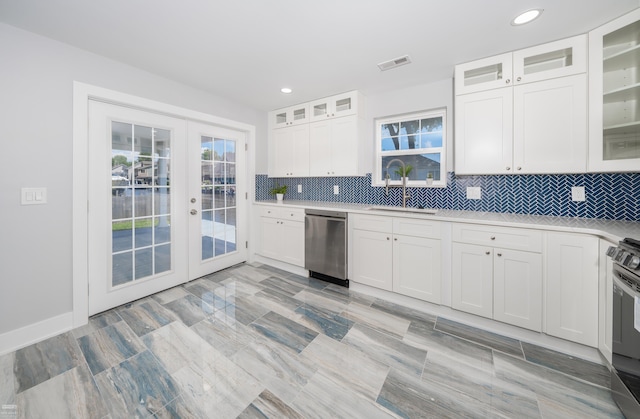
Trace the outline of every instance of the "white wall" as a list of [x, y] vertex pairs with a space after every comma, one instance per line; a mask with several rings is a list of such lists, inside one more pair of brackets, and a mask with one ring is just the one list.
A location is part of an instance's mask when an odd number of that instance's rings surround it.
[[[253, 125], [256, 129], [256, 155], [266, 155], [266, 114], [199, 90], [43, 37], [0, 23], [0, 142], [1, 146], [0, 205], [0, 335], [72, 311], [72, 103], [73, 81], [78, 81]], [[47, 205], [20, 206], [20, 187], [47, 187], [48, 201]]]

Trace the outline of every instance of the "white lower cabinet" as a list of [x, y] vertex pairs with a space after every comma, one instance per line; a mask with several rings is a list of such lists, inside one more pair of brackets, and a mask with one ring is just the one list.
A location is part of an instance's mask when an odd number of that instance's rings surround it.
[[598, 349], [609, 363], [612, 363], [613, 324], [613, 263], [611, 258], [606, 255], [607, 249], [611, 246], [617, 246], [617, 244], [600, 239], [600, 253], [599, 257], [600, 261], [599, 284], [599, 319], [598, 334], [599, 336]]
[[351, 281], [379, 288], [437, 304], [441, 301], [441, 255], [440, 223], [431, 221], [353, 214], [349, 220], [351, 234], [349, 238], [350, 248]]
[[453, 243], [452, 248], [452, 308], [488, 318], [493, 317], [493, 268], [492, 249], [481, 246], [464, 243]]
[[546, 333], [551, 335], [593, 347], [598, 347], [598, 302], [599, 242], [598, 238], [586, 235], [567, 233], [547, 233], [546, 301]]
[[263, 206], [260, 210], [260, 244], [259, 253], [263, 256], [304, 268], [305, 231], [304, 233], [304, 210], [298, 209], [291, 209]]
[[393, 248], [391, 240], [391, 234], [364, 230], [354, 229], [352, 234], [349, 239], [350, 245], [353, 250], [350, 254], [352, 258], [350, 263], [353, 268], [353, 273], [349, 280], [389, 291], [393, 290], [392, 273], [392, 256]]
[[[453, 226], [453, 240], [465, 238], [470, 242], [454, 242], [452, 246], [452, 308], [503, 322], [535, 331], [542, 331], [542, 233], [538, 231], [497, 227], [457, 224]], [[496, 244], [509, 244], [513, 247], [531, 251], [517, 250], [513, 248], [492, 247]]]

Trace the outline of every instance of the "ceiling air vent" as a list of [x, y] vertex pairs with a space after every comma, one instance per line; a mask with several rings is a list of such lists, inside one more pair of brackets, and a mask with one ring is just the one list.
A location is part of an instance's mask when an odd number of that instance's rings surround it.
[[411, 58], [407, 55], [400, 57], [384, 62], [378, 64], [378, 68], [379, 67], [381, 71], [384, 71], [397, 67], [411, 63]]

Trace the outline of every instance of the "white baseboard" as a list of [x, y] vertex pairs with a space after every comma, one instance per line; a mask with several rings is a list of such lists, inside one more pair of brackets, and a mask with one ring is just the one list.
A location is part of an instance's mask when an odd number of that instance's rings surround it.
[[68, 312], [36, 323], [25, 326], [21, 328], [4, 333], [0, 335], [0, 356], [5, 354], [68, 331], [72, 329], [73, 321], [73, 312]]

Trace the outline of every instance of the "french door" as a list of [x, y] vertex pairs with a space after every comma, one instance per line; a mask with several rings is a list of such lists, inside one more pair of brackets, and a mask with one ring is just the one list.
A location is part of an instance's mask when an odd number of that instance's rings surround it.
[[245, 225], [246, 204], [245, 195], [245, 133], [150, 112], [91, 100], [89, 106], [88, 244], [89, 311], [91, 315], [177, 285], [246, 260]]

